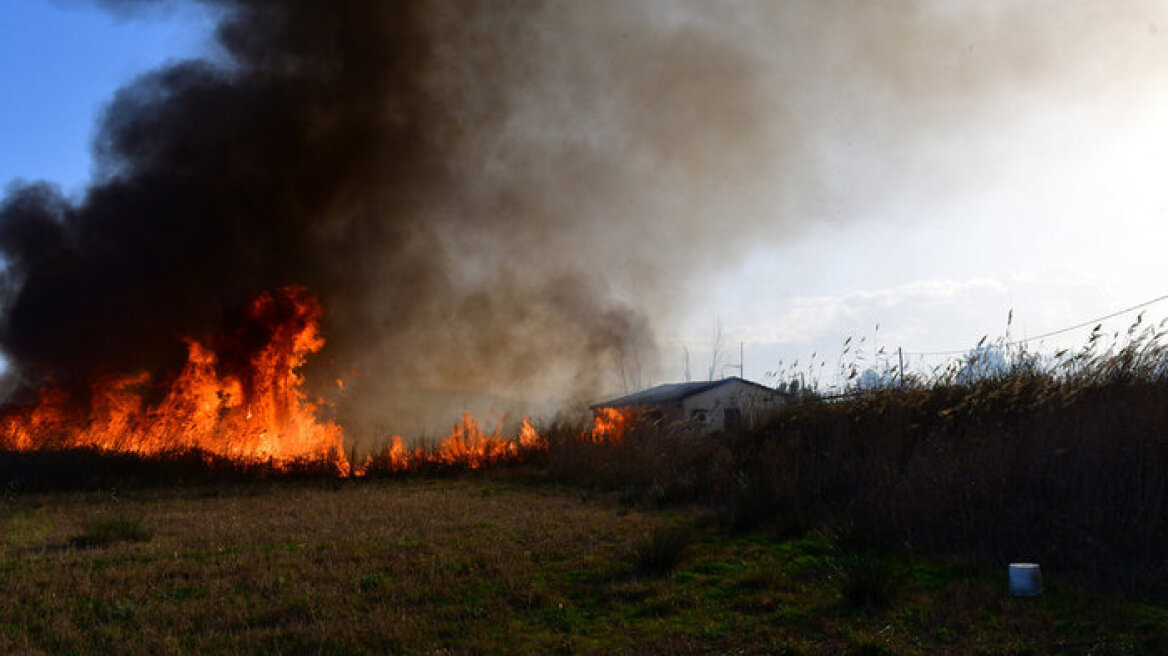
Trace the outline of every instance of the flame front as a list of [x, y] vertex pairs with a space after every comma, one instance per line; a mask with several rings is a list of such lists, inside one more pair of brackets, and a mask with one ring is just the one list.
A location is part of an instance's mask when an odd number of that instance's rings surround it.
[[84, 447], [149, 456], [195, 450], [241, 462], [271, 462], [280, 469], [299, 461], [330, 462], [340, 471], [348, 471], [341, 426], [318, 418], [320, 401], [310, 401], [303, 389], [304, 380], [299, 370], [309, 355], [317, 352], [325, 345], [317, 330], [322, 308], [302, 287], [284, 287], [275, 294], [262, 294], [248, 308], [248, 320], [267, 328], [268, 340], [248, 356], [246, 366], [239, 373], [219, 374], [219, 355], [202, 341], [187, 337], [187, 359], [157, 404], [148, 406], [142, 396], [151, 383], [147, 372], [98, 381], [92, 385], [88, 412], [79, 411], [62, 390], [46, 389], [36, 405], [10, 412], [0, 420], [0, 447], [16, 450]]
[[[204, 342], [187, 337], [187, 360], [155, 405], [146, 404], [144, 394], [152, 384], [147, 372], [96, 381], [92, 387], [87, 411], [60, 389], [45, 388], [36, 404], [10, 411], [0, 418], [0, 449], [23, 451], [42, 449], [85, 448], [150, 456], [196, 451], [242, 463], [268, 463], [280, 470], [299, 462], [329, 463], [342, 475], [364, 475], [373, 459], [353, 467], [344, 451], [342, 427], [319, 417], [323, 401], [308, 399], [300, 370], [308, 356], [321, 350], [325, 343], [317, 331], [323, 308], [305, 289], [292, 286], [256, 298], [248, 309], [248, 321], [263, 328], [267, 341], [248, 355], [246, 365], [233, 373], [221, 373], [220, 355]], [[449, 435], [432, 449], [405, 447], [401, 436], [393, 436], [384, 456], [384, 467], [391, 471], [403, 471], [434, 464], [475, 468], [517, 458], [521, 454], [546, 447], [528, 418], [514, 439], [503, 437], [500, 427], [488, 434], [468, 412]]]
[[374, 466], [393, 472], [397, 472], [433, 466], [450, 466], [477, 469], [494, 464], [519, 460], [525, 454], [547, 449], [546, 442], [536, 429], [529, 418], [525, 417], [516, 438], [507, 438], [502, 433], [502, 420], [493, 432], [485, 433], [471, 413], [464, 412], [461, 421], [454, 426], [450, 434], [431, 449], [419, 445], [412, 449], [406, 447], [401, 436], [393, 434], [384, 453], [378, 458], [369, 458], [355, 469], [355, 473], [362, 475]]

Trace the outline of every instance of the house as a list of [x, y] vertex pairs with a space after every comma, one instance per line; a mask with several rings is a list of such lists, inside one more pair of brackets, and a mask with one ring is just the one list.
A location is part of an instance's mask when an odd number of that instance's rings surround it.
[[793, 397], [789, 394], [736, 376], [715, 381], [664, 384], [590, 406], [594, 412], [604, 408], [634, 410], [649, 418], [667, 423], [687, 423], [701, 432], [732, 430], [756, 419], [769, 410], [785, 404]]

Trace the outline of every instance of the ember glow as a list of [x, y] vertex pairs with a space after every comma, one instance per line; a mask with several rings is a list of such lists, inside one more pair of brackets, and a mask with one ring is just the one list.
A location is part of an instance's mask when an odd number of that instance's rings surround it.
[[[320, 418], [325, 401], [307, 397], [301, 370], [308, 356], [320, 351], [326, 343], [317, 331], [323, 308], [304, 288], [291, 286], [256, 297], [247, 310], [250, 328], [260, 327], [267, 339], [246, 358], [246, 366], [227, 374], [219, 353], [206, 342], [186, 337], [187, 359], [180, 371], [164, 386], [160, 400], [151, 405], [145, 400], [154, 389], [149, 373], [135, 373], [93, 382], [88, 404], [77, 402], [60, 389], [44, 388], [36, 404], [11, 410], [0, 419], [0, 448], [19, 451], [78, 448], [153, 456], [196, 451], [242, 463], [269, 463], [280, 471], [298, 463], [330, 463], [340, 475], [362, 474], [367, 464], [354, 469], [346, 456], [341, 425]], [[434, 463], [475, 468], [516, 457], [522, 450], [538, 448], [542, 440], [527, 418], [516, 440], [502, 437], [501, 428], [486, 434], [468, 412], [436, 449], [407, 449], [398, 435], [393, 438], [387, 454], [394, 472]], [[238, 339], [221, 339], [226, 350], [238, 347]]]

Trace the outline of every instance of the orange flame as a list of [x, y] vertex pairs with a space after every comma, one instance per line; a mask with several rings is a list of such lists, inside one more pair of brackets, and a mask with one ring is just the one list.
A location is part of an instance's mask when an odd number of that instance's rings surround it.
[[461, 421], [456, 424], [448, 436], [429, 449], [424, 446], [417, 446], [411, 449], [406, 447], [401, 436], [393, 435], [384, 453], [376, 458], [371, 457], [356, 468], [357, 475], [364, 475], [371, 467], [390, 472], [399, 472], [433, 466], [458, 467], [477, 469], [494, 464], [519, 460], [524, 454], [547, 449], [546, 441], [539, 434], [529, 418], [525, 417], [515, 439], [502, 436], [503, 419], [492, 433], [485, 433], [470, 412], [464, 412]]
[[[515, 458], [519, 451], [519, 442], [501, 437], [502, 420], [493, 433], [488, 434], [483, 432], [478, 423], [469, 412], [464, 412], [460, 423], [455, 425], [450, 435], [439, 444], [436, 450], [436, 456], [439, 461], [448, 465], [460, 465], [475, 469], [497, 462]], [[529, 421], [525, 418], [524, 429], [532, 431]]]
[[[325, 343], [318, 333], [321, 305], [301, 287], [284, 287], [275, 294], [262, 294], [248, 309], [248, 319], [267, 328], [268, 341], [248, 357], [247, 365], [235, 373], [220, 373], [220, 356], [203, 342], [187, 337], [187, 360], [179, 373], [169, 382], [160, 401], [148, 407], [142, 395], [151, 382], [147, 372], [100, 380], [92, 385], [88, 411], [80, 410], [61, 389], [44, 388], [37, 404], [12, 410], [0, 418], [0, 449], [17, 451], [82, 447], [150, 456], [195, 450], [242, 463], [269, 463], [281, 471], [298, 462], [329, 462], [340, 475], [365, 476], [374, 459], [352, 466], [344, 454], [342, 427], [318, 417], [323, 401], [310, 401], [303, 390], [304, 379], [300, 371], [308, 356], [321, 350]], [[493, 433], [485, 433], [471, 414], [466, 412], [447, 438], [428, 451], [425, 447], [407, 448], [400, 436], [393, 436], [379, 466], [394, 473], [435, 464], [476, 468], [508, 460], [547, 446], [526, 417], [515, 439], [501, 436], [502, 420]], [[344, 391], [344, 380], [336, 379], [339, 390]]]
[[602, 407], [595, 411], [591, 428], [585, 437], [597, 444], [606, 443], [616, 443], [622, 441], [625, 433], [635, 418], [635, 411], [630, 408], [624, 408]]
[[348, 472], [340, 425], [317, 419], [321, 401], [308, 401], [299, 370], [309, 354], [318, 352], [325, 343], [316, 330], [322, 312], [320, 304], [301, 287], [284, 287], [274, 294], [262, 294], [248, 308], [248, 318], [269, 328], [268, 342], [249, 356], [247, 365], [240, 373], [220, 374], [216, 367], [220, 357], [204, 343], [187, 337], [187, 360], [156, 405], [146, 406], [142, 393], [151, 380], [147, 372], [96, 381], [92, 386], [88, 412], [77, 412], [63, 391], [48, 388], [34, 406], [13, 410], [0, 419], [0, 448], [18, 450], [83, 447], [151, 456], [180, 451], [197, 450], [243, 462], [269, 462], [281, 469], [297, 461], [322, 461], [334, 464], [339, 472]]

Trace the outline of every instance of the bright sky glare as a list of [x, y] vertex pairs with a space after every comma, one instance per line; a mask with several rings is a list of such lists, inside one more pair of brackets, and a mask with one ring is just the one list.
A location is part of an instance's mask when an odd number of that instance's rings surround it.
[[[765, 372], [818, 352], [830, 384], [845, 338], [866, 339], [867, 364], [881, 346], [894, 361], [897, 346], [914, 353], [968, 349], [983, 336], [1005, 336], [1008, 313], [1014, 312], [1009, 338], [1016, 340], [1073, 325], [1168, 293], [1168, 189], [1164, 182], [1168, 161], [1168, 5], [1134, 2], [1111, 14], [1106, 3], [1080, 2], [1038, 6], [988, 27], [975, 21], [950, 44], [908, 52], [903, 82], [888, 95], [866, 98], [876, 109], [857, 113], [857, 125], [832, 126], [839, 133], [824, 137], [829, 212], [804, 239], [762, 247], [710, 283], [705, 313], [694, 313], [682, 341], [692, 350], [711, 343], [719, 317], [724, 327], [723, 362], [737, 362], [739, 341], [746, 343], [746, 377], [762, 379]], [[954, 85], [945, 101], [929, 96], [937, 83], [914, 86], [913, 80], [929, 80], [931, 66], [953, 65], [953, 75], [997, 57], [1002, 61], [989, 69], [995, 78]], [[1046, 351], [1084, 344], [1090, 327], [1028, 346]], [[1105, 323], [1104, 330], [1122, 332], [1137, 316], [1135, 312]], [[1168, 317], [1168, 301], [1147, 308], [1146, 321]], [[710, 357], [700, 355], [693, 375], [704, 378]], [[932, 356], [909, 359], [927, 368], [944, 360]], [[862, 119], [875, 114], [890, 124], [866, 125]], [[905, 125], [896, 118], [898, 109], [918, 125]], [[1021, 74], [1011, 66], [1033, 68]]]
[[[1112, 14], [1107, 2], [1033, 3], [1027, 16], [1040, 30], [1013, 29], [991, 21], [972, 27], [958, 43], [907, 42], [899, 75], [891, 84], [869, 84], [863, 70], [845, 74], [863, 82], [850, 90], [864, 96], [853, 122], [820, 126], [814, 162], [824, 188], [809, 230], [797, 238], [759, 245], [696, 290], [689, 318], [661, 340], [671, 379], [683, 377], [683, 349], [689, 349], [691, 377], [706, 377], [716, 324], [723, 325], [721, 365], [737, 362], [739, 342], [745, 343], [745, 377], [758, 380], [816, 351], [833, 374], [845, 337], [865, 338], [869, 357], [879, 348], [916, 353], [970, 348], [984, 335], [1005, 335], [1007, 313], [1013, 309], [1012, 339], [1048, 332], [1168, 293], [1168, 4], [1136, 1]], [[212, 20], [192, 8], [122, 20], [81, 1], [5, 0], [0, 22], [0, 186], [16, 178], [52, 180], [70, 194], [81, 193], [90, 171], [89, 145], [99, 113], [119, 85], [171, 59], [194, 56], [208, 48]], [[929, 95], [930, 78], [968, 74], [970, 83], [943, 97]], [[978, 77], [979, 63], [998, 59], [1026, 69], [987, 81]], [[827, 92], [814, 74], [793, 96], [813, 98]], [[1048, 347], [1082, 344], [1086, 329], [1048, 342]], [[1147, 310], [1152, 322], [1168, 316], [1167, 301]], [[1109, 329], [1121, 330], [1135, 318], [1134, 314], [1109, 322]], [[738, 372], [719, 365], [717, 375]]]

